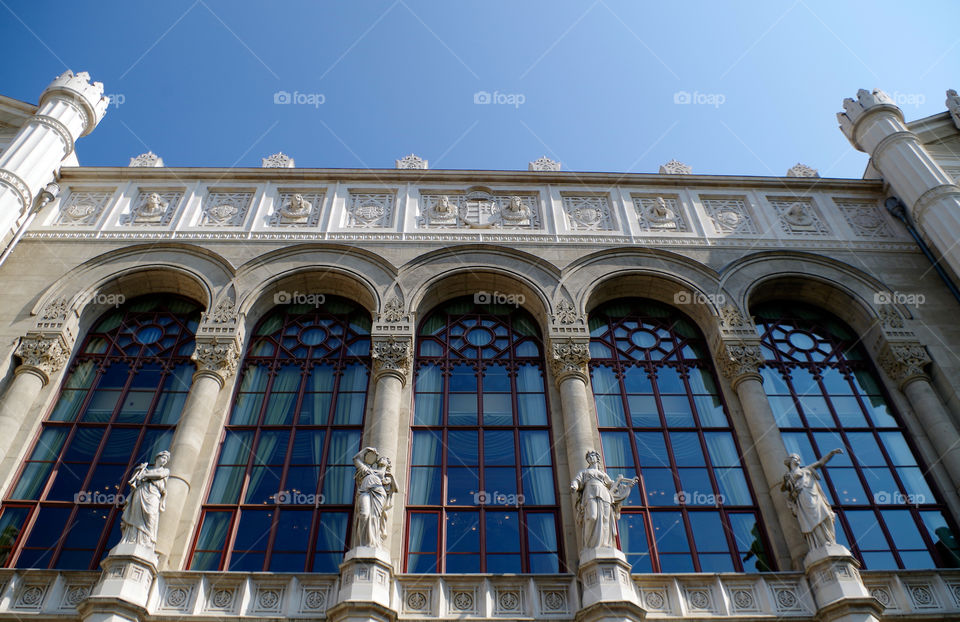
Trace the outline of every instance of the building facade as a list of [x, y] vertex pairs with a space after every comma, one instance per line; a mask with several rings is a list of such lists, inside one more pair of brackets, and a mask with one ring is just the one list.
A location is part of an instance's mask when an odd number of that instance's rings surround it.
[[[54, 80], [36, 105], [0, 100], [0, 225], [6, 250], [0, 259], [2, 370], [0, 401], [0, 617], [123, 620], [206, 618], [587, 620], [792, 618], [802, 620], [960, 619], [960, 413], [956, 278], [960, 268], [960, 98], [948, 91], [947, 112], [909, 123], [881, 91], [861, 91], [838, 118], [852, 145], [872, 156], [864, 179], [829, 179], [800, 164], [781, 177], [700, 176], [675, 160], [655, 174], [576, 173], [542, 157], [523, 171], [434, 170], [413, 154], [389, 170], [301, 169], [282, 153], [264, 159], [262, 168], [175, 168], [148, 152], [123, 167], [79, 167], [73, 145], [100, 122], [107, 107], [101, 85], [70, 71]], [[395, 486], [368, 491], [375, 461], [366, 455], [387, 457]], [[164, 494], [153, 499], [138, 482], [161, 471]], [[143, 524], [144, 541], [125, 535], [130, 524]]]

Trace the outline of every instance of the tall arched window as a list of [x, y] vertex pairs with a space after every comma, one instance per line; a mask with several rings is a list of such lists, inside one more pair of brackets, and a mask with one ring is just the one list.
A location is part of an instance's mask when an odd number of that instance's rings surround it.
[[927, 470], [920, 462], [901, 421], [887, 399], [858, 337], [842, 322], [820, 309], [791, 301], [763, 303], [753, 310], [762, 342], [766, 367], [762, 369], [764, 385], [789, 453], [798, 453], [806, 465], [837, 447], [845, 452], [832, 458], [824, 470], [823, 487], [838, 515], [837, 536], [869, 569], [960, 567], [960, 557], [953, 527], [926, 477]]
[[640, 483], [625, 502], [619, 525], [620, 544], [635, 572], [709, 572], [770, 570], [771, 565], [756, 503], [715, 377], [706, 343], [697, 327], [679, 311], [654, 301], [632, 299], [611, 301], [595, 309], [589, 316], [592, 389], [595, 397], [605, 463], [611, 475], [640, 476]]
[[544, 384], [544, 357], [539, 332], [529, 312], [511, 306], [474, 304], [468, 297], [447, 302], [429, 314], [420, 325], [417, 342], [415, 404], [412, 427], [410, 480], [407, 507], [406, 571], [413, 573], [445, 572], [450, 573], [552, 573], [560, 571], [559, 522], [549, 415]]
[[329, 296], [319, 305], [280, 305], [260, 321], [252, 336], [219, 452], [216, 470], [209, 489], [190, 564], [190, 569], [296, 572], [336, 572], [348, 542], [352, 511], [354, 483], [352, 458], [360, 448], [370, 364], [370, 313], [350, 301]]
[[0, 557], [6, 566], [69, 569], [95, 569], [108, 550], [120, 539], [120, 515], [132, 467], [151, 460], [158, 451], [168, 448], [196, 367], [190, 360], [200, 313], [199, 305], [177, 297], [155, 295], [136, 299], [102, 316], [86, 336], [61, 387], [61, 391], [11, 489], [5, 497], [0, 522]]

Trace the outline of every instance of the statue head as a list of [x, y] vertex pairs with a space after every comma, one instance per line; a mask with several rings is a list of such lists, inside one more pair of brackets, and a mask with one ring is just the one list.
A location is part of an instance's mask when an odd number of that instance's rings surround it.
[[523, 207], [523, 203], [521, 197], [517, 196], [513, 196], [510, 201], [509, 208], [513, 211], [521, 211]]
[[792, 468], [794, 464], [798, 465], [802, 464], [800, 455], [792, 452], [784, 461], [785, 467]]
[[164, 450], [157, 453], [155, 457], [155, 464], [159, 466], [163, 466], [168, 463], [171, 455], [169, 451]]
[[380, 456], [377, 462], [378, 467], [382, 468], [386, 470], [391, 470], [392, 464], [390, 458], [386, 456]]
[[599, 452], [595, 450], [588, 450], [585, 455], [586, 460], [589, 465], [599, 465], [601, 461], [601, 457]]

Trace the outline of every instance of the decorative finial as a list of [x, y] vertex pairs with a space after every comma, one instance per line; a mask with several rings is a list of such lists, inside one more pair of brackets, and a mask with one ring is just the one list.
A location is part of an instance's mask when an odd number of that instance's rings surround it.
[[262, 168], [295, 168], [295, 163], [293, 158], [282, 153], [281, 151], [266, 158], [262, 158]]
[[428, 169], [428, 161], [412, 153], [411, 154], [395, 161], [397, 169]]
[[545, 156], [543, 156], [538, 159], [528, 163], [528, 171], [561, 171], [561, 162], [552, 160]]
[[674, 159], [660, 166], [659, 171], [660, 174], [684, 174], [688, 175], [693, 173], [692, 168], [688, 165]]

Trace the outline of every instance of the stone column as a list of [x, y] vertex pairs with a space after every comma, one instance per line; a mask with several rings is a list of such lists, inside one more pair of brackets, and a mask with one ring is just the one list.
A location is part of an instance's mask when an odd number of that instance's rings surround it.
[[584, 461], [586, 452], [595, 448], [594, 427], [591, 417], [593, 411], [588, 386], [589, 341], [582, 339], [553, 339], [551, 345], [551, 360], [555, 381], [560, 393], [564, 435], [571, 480], [575, 477]]
[[0, 241], [6, 242], [16, 228], [19, 220], [31, 210], [34, 198], [45, 185], [53, 180], [63, 161], [73, 152], [75, 141], [93, 130], [105, 114], [109, 101], [103, 94], [103, 84], [98, 82], [91, 84], [89, 75], [85, 72], [75, 74], [68, 70], [53, 80], [41, 95], [38, 109], [20, 130], [7, 148], [0, 155]]
[[69, 359], [72, 346], [60, 335], [29, 334], [22, 338], [15, 352], [22, 362], [15, 370], [15, 375], [0, 398], [0, 429], [5, 431], [0, 437], [0, 461], [5, 458], [17, 436], [17, 432], [22, 429], [41, 390], [49, 381], [51, 375], [64, 367]]
[[169, 466], [170, 474], [167, 483], [166, 510], [161, 514], [156, 547], [158, 553], [166, 559], [181, 534], [181, 528], [190, 529], [191, 525], [182, 525], [181, 521], [185, 514], [185, 504], [191, 488], [193, 477], [214, 410], [216, 400], [227, 379], [235, 373], [239, 360], [241, 343], [238, 337], [198, 341], [192, 357], [197, 368], [170, 447], [171, 459]]
[[807, 548], [798, 530], [798, 524], [780, 490], [785, 461], [788, 455], [773, 412], [762, 384], [762, 377], [757, 370], [764, 364], [760, 344], [743, 342], [721, 342], [718, 348], [719, 359], [718, 367], [729, 380], [739, 399], [754, 446], [746, 451], [754, 450], [760, 460], [766, 485], [772, 499], [777, 516], [777, 522], [788, 546], [791, 562], [794, 568], [799, 568]]
[[374, 336], [371, 353], [373, 361], [373, 406], [370, 419], [365, 424], [364, 445], [375, 447], [396, 462], [401, 427], [400, 414], [401, 393], [410, 375], [412, 359], [412, 337]]
[[884, 92], [876, 89], [871, 92], [862, 89], [857, 92], [857, 100], [847, 98], [843, 102], [844, 112], [837, 115], [842, 131], [854, 147], [870, 155], [872, 164], [904, 203], [917, 227], [951, 268], [955, 276], [960, 275], [960, 247], [955, 243], [960, 237], [960, 188], [936, 163], [915, 134], [908, 129], [904, 122], [903, 113]]
[[887, 342], [881, 348], [878, 360], [880, 366], [906, 396], [921, 426], [925, 431], [952, 483], [955, 493], [960, 494], [960, 437], [949, 413], [944, 406], [924, 369], [931, 360], [925, 348], [918, 343], [912, 342], [903, 343]]

